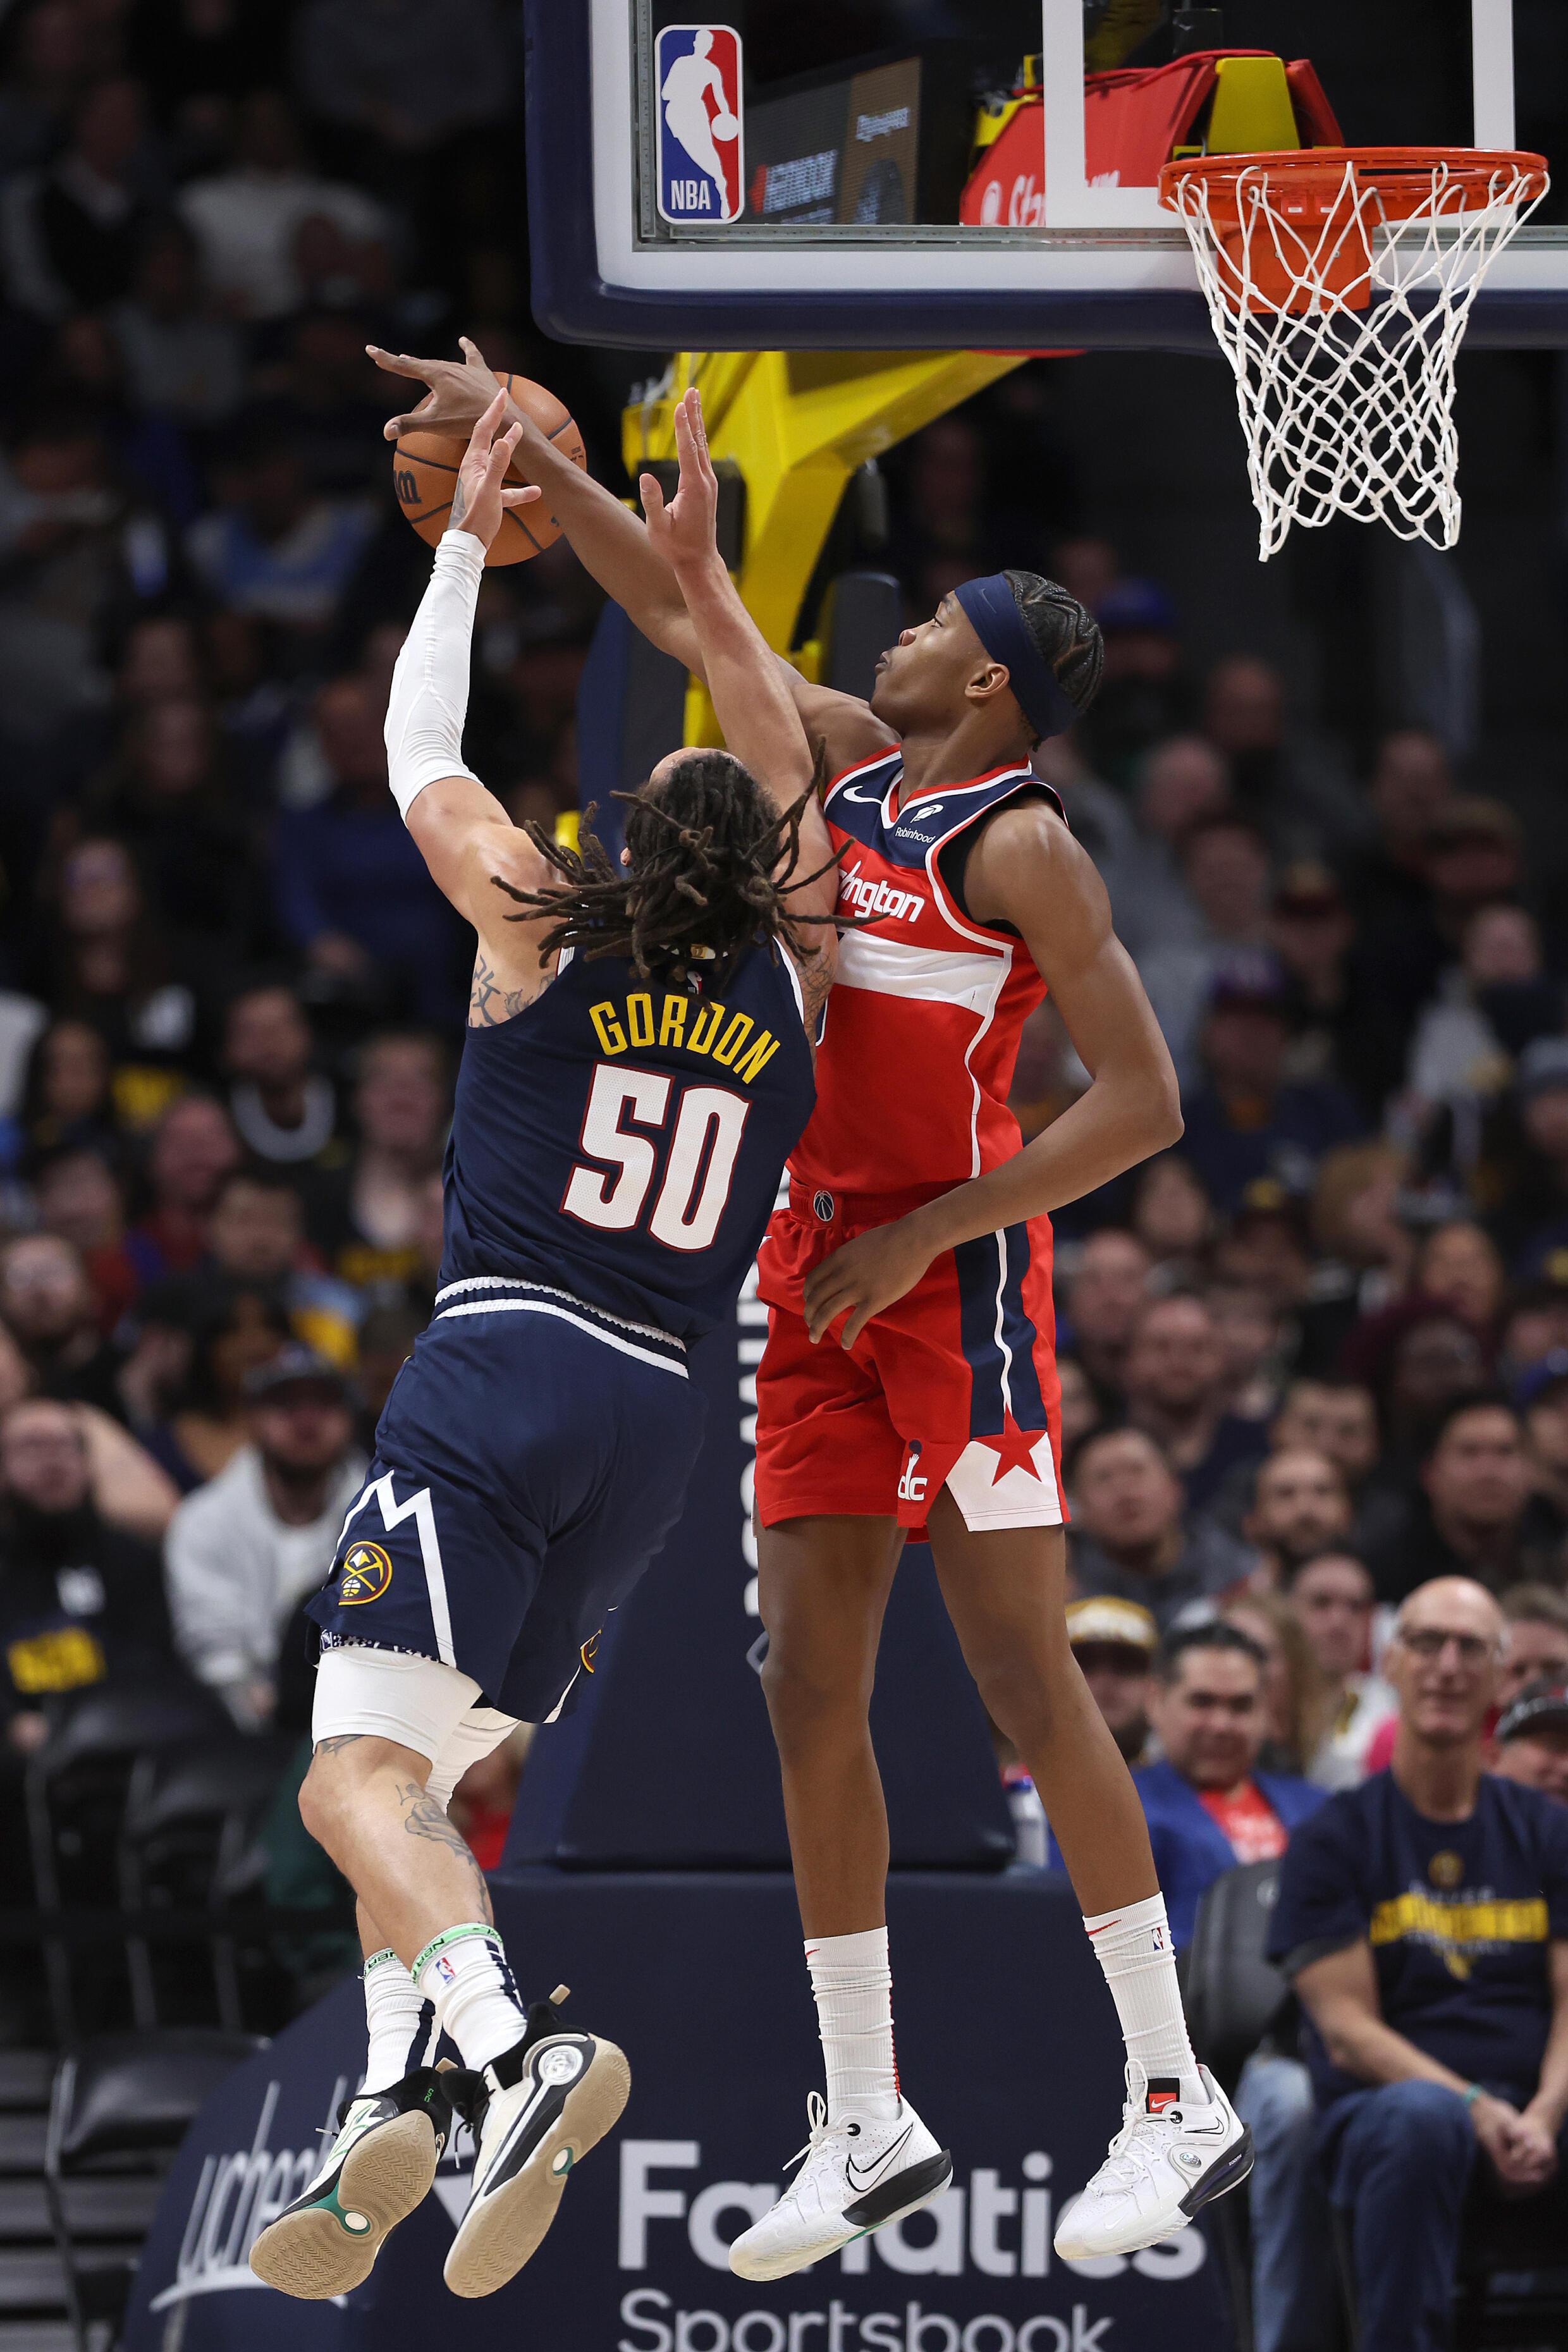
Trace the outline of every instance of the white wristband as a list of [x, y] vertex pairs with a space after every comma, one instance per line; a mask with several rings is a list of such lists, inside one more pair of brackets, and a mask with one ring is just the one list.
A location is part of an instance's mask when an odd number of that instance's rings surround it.
[[462, 760], [461, 744], [468, 696], [472, 626], [486, 550], [471, 532], [448, 529], [437, 544], [431, 579], [395, 667], [384, 728], [390, 788], [405, 822], [414, 798], [429, 783], [455, 775], [477, 780]]

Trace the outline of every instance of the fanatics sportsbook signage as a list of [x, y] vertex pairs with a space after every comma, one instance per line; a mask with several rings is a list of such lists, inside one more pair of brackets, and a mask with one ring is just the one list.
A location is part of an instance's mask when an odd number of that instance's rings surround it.
[[468, 2191], [467, 2138], [441, 2167], [433, 2195], [388, 2241], [368, 2283], [340, 2305], [286, 2302], [253, 2279], [246, 2262], [252, 2239], [310, 2176], [340, 2100], [355, 2088], [366, 2045], [359, 1986], [347, 1984], [240, 2071], [208, 2105], [177, 2161], [143, 2259], [124, 2344], [133, 2352], [490, 2352], [502, 2342], [552, 2347], [559, 2352], [1125, 2352], [1145, 2341], [1179, 2352], [1222, 2352], [1230, 2340], [1215, 2262], [1196, 2225], [1148, 2252], [1064, 2266], [1050, 2250], [1057, 2199], [1089, 2177], [1114, 2125], [1120, 2060], [1113, 2016], [1066, 1884], [1036, 1873], [895, 1876], [889, 1903], [900, 1968], [900, 2046], [918, 2052], [921, 2107], [954, 2152], [954, 2184], [933, 2209], [773, 2286], [743, 2283], [727, 2269], [728, 2242], [773, 2202], [784, 2177], [762, 2177], [769, 2151], [790, 2150], [805, 2137], [805, 2095], [821, 2070], [790, 1884], [783, 1874], [573, 1874], [512, 1873], [496, 1882], [497, 1921], [523, 1966], [574, 1987], [569, 2010], [605, 2022], [632, 2057], [633, 2094], [620, 2128], [574, 2173], [553, 2229], [531, 2263], [496, 2297], [466, 2303], [446, 2293], [440, 2271]]

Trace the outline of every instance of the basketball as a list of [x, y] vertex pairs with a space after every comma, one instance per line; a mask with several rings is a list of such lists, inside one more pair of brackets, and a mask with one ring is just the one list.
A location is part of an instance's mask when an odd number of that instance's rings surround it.
[[[395, 446], [393, 477], [395, 494], [406, 520], [427, 544], [436, 545], [446, 530], [458, 469], [468, 445], [465, 440], [441, 434], [413, 431], [403, 436]], [[585, 453], [581, 436], [567, 408], [542, 385], [519, 375], [495, 371], [496, 380], [542, 431], [578, 466], [585, 467]], [[542, 502], [508, 509], [486, 557], [487, 567], [506, 566], [531, 559], [555, 542], [561, 528], [545, 511]]]

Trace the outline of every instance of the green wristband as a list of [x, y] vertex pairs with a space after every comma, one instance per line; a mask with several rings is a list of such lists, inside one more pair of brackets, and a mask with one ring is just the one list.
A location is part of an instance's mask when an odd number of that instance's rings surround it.
[[1462, 2100], [1468, 2110], [1472, 2110], [1477, 2100], [1484, 2095], [1483, 2088], [1479, 2084], [1473, 2082], [1467, 2085], [1462, 2095]]

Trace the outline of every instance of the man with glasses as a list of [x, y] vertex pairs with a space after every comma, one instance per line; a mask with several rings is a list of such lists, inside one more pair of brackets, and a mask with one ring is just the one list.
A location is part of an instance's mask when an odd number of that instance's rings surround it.
[[[1462, 2209], [1473, 2179], [1484, 2194], [1515, 2199], [1563, 2194], [1556, 2180], [1568, 2113], [1568, 1811], [1534, 1790], [1482, 1772], [1482, 1736], [1497, 1687], [1504, 1627], [1497, 1603], [1479, 1583], [1446, 1576], [1423, 1584], [1405, 1601], [1383, 1664], [1400, 1703], [1392, 1767], [1331, 1798], [1295, 1832], [1284, 1862], [1269, 1949], [1292, 1979], [1309, 2018], [1304, 2044], [1318, 2104], [1318, 2153], [1352, 2245], [1363, 2352], [1435, 2352], [1447, 2343]], [[1561, 2234], [1565, 2216], [1555, 2204], [1542, 2225]]]

